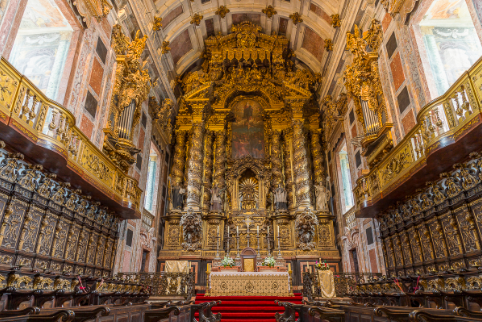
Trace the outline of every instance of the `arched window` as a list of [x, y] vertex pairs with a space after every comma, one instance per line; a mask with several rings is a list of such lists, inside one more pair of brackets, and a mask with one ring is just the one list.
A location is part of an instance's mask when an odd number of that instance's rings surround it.
[[73, 29], [56, 4], [53, 0], [28, 0], [26, 8], [11, 52], [9, 56], [9, 61], [19, 72], [23, 74], [50, 98], [56, 100], [60, 85], [65, 64], [69, 50]]
[[337, 160], [337, 165], [339, 177], [340, 192], [341, 198], [342, 213], [344, 214], [354, 206], [354, 200], [353, 196], [349, 160], [348, 161], [347, 146], [345, 141], [338, 153]]
[[433, 98], [441, 95], [469, 68], [475, 63], [482, 54], [482, 48], [465, 0], [434, 0], [415, 28], [416, 32], [419, 32], [423, 41], [419, 43], [419, 47], [423, 46], [420, 51], [425, 70]]
[[158, 185], [159, 181], [160, 161], [160, 155], [157, 149], [152, 142], [150, 151], [148, 169], [147, 182], [144, 203], [144, 208], [150, 212], [151, 214], [155, 215], [156, 206], [157, 206]]

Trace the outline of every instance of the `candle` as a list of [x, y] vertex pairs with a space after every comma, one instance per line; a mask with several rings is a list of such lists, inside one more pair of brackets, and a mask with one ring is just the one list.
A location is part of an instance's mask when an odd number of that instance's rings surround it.
[[259, 226], [257, 226], [257, 234], [259, 234]]
[[277, 226], [277, 232], [279, 238], [279, 226]]
[[219, 237], [219, 225], [217, 228], [217, 234]]
[[269, 225], [267, 228], [267, 234], [269, 237]]
[[208, 263], [207, 266], [207, 271], [208, 273], [212, 270], [210, 270], [211, 264]]
[[239, 228], [240, 227], [236, 226], [237, 235], [239, 235]]
[[308, 261], [306, 262], [307, 270], [309, 273], [309, 262]]
[[227, 230], [228, 232], [228, 237], [229, 235], [230, 230], [229, 225]]
[[291, 271], [291, 263], [288, 263], [288, 271]]

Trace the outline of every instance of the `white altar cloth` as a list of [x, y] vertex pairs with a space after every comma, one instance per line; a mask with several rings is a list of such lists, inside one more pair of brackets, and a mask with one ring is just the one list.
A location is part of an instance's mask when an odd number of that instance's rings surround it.
[[211, 272], [209, 276], [209, 285], [208, 296], [293, 296], [291, 288], [291, 278], [288, 272], [238, 272], [225, 271], [221, 272]]

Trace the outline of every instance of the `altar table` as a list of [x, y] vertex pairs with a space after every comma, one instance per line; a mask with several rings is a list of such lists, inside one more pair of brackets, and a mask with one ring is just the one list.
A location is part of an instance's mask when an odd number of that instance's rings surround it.
[[286, 272], [211, 272], [209, 276], [209, 288], [207, 296], [278, 296], [282, 297], [293, 296], [291, 286], [290, 275]]

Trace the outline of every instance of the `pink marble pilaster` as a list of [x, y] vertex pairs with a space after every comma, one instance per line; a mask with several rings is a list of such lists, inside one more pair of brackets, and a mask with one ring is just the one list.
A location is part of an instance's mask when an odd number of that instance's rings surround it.
[[9, 3], [4, 15], [2, 22], [0, 26], [0, 55], [7, 59], [8, 59], [10, 53], [13, 46], [14, 41], [19, 29], [21, 20], [27, 4], [27, 0], [11, 0]]

